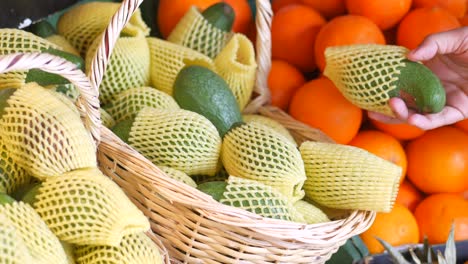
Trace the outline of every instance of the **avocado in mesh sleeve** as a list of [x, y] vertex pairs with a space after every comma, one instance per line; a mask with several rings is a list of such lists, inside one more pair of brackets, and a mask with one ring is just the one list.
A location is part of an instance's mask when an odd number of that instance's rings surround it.
[[[144, 108], [139, 112], [134, 121], [120, 128], [116, 125], [112, 130], [118, 135], [127, 139], [128, 143], [140, 153], [156, 165], [161, 166], [166, 166], [183, 172], [189, 175], [200, 174], [213, 175], [219, 170], [219, 158], [221, 147], [221, 139], [215, 127], [208, 119], [197, 113], [181, 109], [175, 110], [165, 110], [149, 108]], [[129, 129], [124, 133], [118, 130], [124, 130]], [[121, 134], [128, 134], [124, 136]]]
[[128, 263], [137, 264], [160, 264], [164, 263], [158, 248], [152, 240], [143, 233], [137, 233], [124, 236], [120, 244], [115, 246], [85, 245], [77, 246], [75, 252], [77, 264], [92, 264], [96, 263], [105, 264], [124, 264]]
[[112, 116], [102, 107], [100, 107], [99, 112], [100, 110], [100, 115], [101, 121], [103, 125], [104, 126], [108, 128], [109, 128], [113, 127], [116, 123], [116, 122]]
[[24, 186], [28, 184], [32, 181], [32, 177], [21, 167], [13, 160], [6, 149], [6, 148], [1, 137], [0, 138], [0, 192], [11, 194]]
[[[106, 29], [110, 22], [112, 17], [117, 11], [121, 4], [119, 3], [93, 1], [93, 2], [84, 3], [75, 6], [64, 13], [59, 19], [57, 23], [57, 32], [64, 37], [84, 58], [91, 43]], [[122, 31], [120, 35], [131, 36], [148, 36], [150, 29], [144, 22], [141, 15], [141, 11], [138, 8]]]
[[52, 232], [43, 220], [33, 208], [29, 204], [14, 201], [5, 203], [2, 196], [2, 203], [0, 206], [0, 215], [4, 215], [12, 224], [16, 230], [18, 235], [24, 242], [34, 261], [32, 262], [22, 262], [25, 263], [29, 263], [48, 264], [52, 263], [63, 264], [67, 264], [67, 258], [64, 250], [59, 240]]
[[27, 173], [42, 180], [48, 177], [54, 177], [75, 169], [90, 167], [96, 166], [96, 148], [90, 134], [85, 127], [76, 108], [71, 101], [61, 95], [46, 89], [34, 83], [29, 83], [16, 90], [8, 97], [2, 97], [5, 106], [1, 118], [0, 132], [6, 149], [14, 162], [25, 169]]
[[277, 121], [271, 118], [264, 116], [256, 114], [244, 114], [242, 117], [243, 121], [247, 123], [254, 122], [261, 124], [277, 132], [285, 137], [289, 141], [295, 145], [297, 146], [297, 144], [290, 132], [281, 124]]
[[142, 213], [130, 200], [118, 185], [106, 176], [97, 168], [89, 168], [87, 169], [75, 170], [64, 174], [59, 177], [50, 178], [40, 184], [38, 188], [31, 189], [34, 197], [32, 204], [34, 208], [55, 235], [62, 241], [78, 245], [101, 245], [118, 246], [125, 235], [148, 231], [150, 227], [148, 219]]
[[257, 65], [255, 58], [255, 51], [252, 43], [247, 37], [241, 34], [237, 33], [228, 42], [214, 60], [217, 73], [225, 80], [234, 94], [241, 110], [243, 110], [251, 98], [255, 83]]
[[[145, 36], [138, 36], [136, 37], [122, 37], [118, 38], [115, 44], [101, 83], [99, 87], [99, 99], [102, 105], [112, 102], [115, 96], [124, 91], [134, 87], [139, 87], [149, 85], [150, 81], [150, 52]], [[90, 75], [91, 65], [101, 41], [99, 36], [91, 45], [88, 50], [85, 58], [86, 64], [86, 72]]]
[[257, 181], [237, 177], [230, 175], [227, 181], [227, 184], [220, 200], [221, 203], [231, 206], [241, 208], [247, 211], [252, 212], [267, 218], [279, 219], [288, 221], [305, 222], [304, 218], [302, 216], [296, 209], [291, 202], [289, 198], [284, 195], [276, 189], [270, 186]]
[[283, 136], [260, 124], [252, 122], [232, 128], [225, 136], [223, 140], [221, 155], [222, 162], [228, 174], [247, 179], [255, 180], [275, 188], [288, 197], [294, 202], [304, 197], [304, 193], [302, 187], [306, 178], [303, 162], [299, 150]]
[[421, 63], [410, 61], [405, 57], [408, 51], [405, 47], [392, 45], [370, 44], [356, 44], [352, 45], [336, 46], [327, 48], [325, 52], [326, 66], [324, 73], [350, 102], [363, 109], [380, 113], [390, 116], [395, 116], [388, 104], [388, 100], [393, 97], [400, 97], [405, 101], [408, 107], [422, 113], [433, 113], [440, 112], [445, 105], [446, 101], [445, 91], [438, 77], [428, 68]]
[[319, 208], [308, 202], [304, 200], [300, 200], [296, 202], [293, 205], [298, 212], [302, 215], [304, 219], [307, 224], [313, 224], [326, 222], [330, 221], [330, 220], [326, 214]]
[[183, 172], [166, 166], [159, 166], [159, 167], [165, 174], [171, 178], [184, 183], [192, 187], [196, 188], [198, 186], [197, 185], [193, 179], [189, 176]]
[[176, 78], [181, 69], [188, 65], [198, 65], [206, 67], [212, 70], [215, 69], [214, 63], [211, 58], [201, 53], [187, 47], [154, 37], [148, 37], [147, 39], [150, 50], [151, 72], [150, 74], [151, 86], [172, 96], [173, 94], [173, 86]]
[[217, 27], [201, 13], [196, 6], [192, 6], [184, 15], [180, 20], [168, 37], [167, 40], [173, 43], [192, 49], [205, 55], [211, 58], [215, 58], [233, 35], [231, 30], [224, 30]]
[[16, 264], [33, 263], [33, 257], [29, 251], [27, 246], [20, 233], [9, 219], [4, 215], [0, 213], [0, 263], [9, 264]]
[[305, 182], [304, 187], [306, 197], [326, 207], [341, 209], [351, 209], [368, 210], [382, 212], [389, 212], [392, 208], [398, 192], [399, 182], [401, 175], [401, 168], [395, 164], [388, 161], [359, 148], [351, 146], [329, 143], [306, 141], [300, 145], [300, 151], [305, 167], [307, 178]]
[[174, 98], [167, 94], [152, 87], [135, 87], [122, 92], [117, 95], [114, 100], [108, 104], [103, 106], [106, 110], [115, 120], [117, 122], [130, 118], [134, 118], [141, 109], [147, 107], [170, 110], [180, 109]]

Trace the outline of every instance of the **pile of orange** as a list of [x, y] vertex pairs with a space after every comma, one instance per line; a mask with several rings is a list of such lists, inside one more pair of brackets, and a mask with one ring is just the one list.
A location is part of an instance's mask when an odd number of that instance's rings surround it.
[[[380, 253], [383, 249], [374, 237], [378, 236], [395, 246], [421, 242], [426, 235], [431, 243], [443, 243], [447, 237], [451, 224], [455, 224], [455, 236], [458, 241], [468, 239], [468, 141], [468, 119], [455, 124], [427, 131], [405, 124], [387, 124], [366, 118], [367, 114], [347, 101], [339, 92], [332, 82], [320, 74], [325, 67], [324, 50], [328, 47], [337, 45], [371, 43], [401, 45], [411, 49], [417, 47], [428, 35], [468, 25], [467, 0], [332, 0], [328, 1], [314, 0], [272, 0], [273, 19], [271, 28], [273, 61], [268, 81], [271, 94], [271, 104], [289, 113], [293, 118], [323, 131], [338, 143], [351, 145], [362, 148], [402, 167], [400, 190], [393, 210], [388, 213], [379, 213], [373, 225], [362, 237], [372, 253]], [[215, 2], [222, 0], [160, 0], [158, 24], [163, 36], [167, 36], [179, 18], [193, 3], [203, 9]], [[247, 0], [224, 0], [233, 6], [236, 16], [234, 30], [252, 37], [255, 29], [253, 17]]]

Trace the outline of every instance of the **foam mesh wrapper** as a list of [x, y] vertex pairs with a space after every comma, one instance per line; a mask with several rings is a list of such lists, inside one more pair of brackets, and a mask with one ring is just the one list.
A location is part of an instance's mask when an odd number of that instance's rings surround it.
[[172, 96], [174, 82], [181, 69], [189, 65], [197, 65], [205, 67], [213, 71], [215, 71], [214, 63], [211, 58], [201, 53], [194, 50], [168, 41], [153, 37], [148, 37], [147, 39], [150, 50], [150, 55], [151, 67], [150, 78], [151, 86], [156, 88]]
[[189, 175], [200, 174], [213, 175], [218, 171], [219, 159], [221, 148], [221, 139], [217, 130], [211, 122], [203, 116], [194, 112], [181, 109], [175, 110], [165, 110], [149, 108], [143, 108], [135, 119], [131, 129], [128, 141], [131, 146], [153, 163], [159, 166], [166, 166], [183, 172]]
[[297, 146], [297, 144], [294, 139], [293, 137], [287, 129], [281, 124], [277, 121], [271, 118], [257, 114], [244, 114], [246, 115], [242, 115], [243, 121], [247, 123], [254, 122], [256, 122], [270, 128], [276, 132], [281, 134], [282, 135], [286, 138], [292, 143]]
[[[77, 5], [65, 12], [59, 19], [57, 23], [57, 32], [64, 37], [84, 58], [89, 47], [102, 32], [106, 29], [110, 22], [112, 17], [117, 11], [121, 4], [122, 3], [100, 2], [96, 1]], [[150, 29], [145, 23], [142, 18], [140, 9], [137, 9], [121, 32], [121, 34], [129, 36], [145, 36], [149, 35]]]
[[404, 66], [404, 60], [408, 51], [405, 47], [392, 45], [368, 44], [357, 44], [351, 45], [330, 47], [325, 50], [326, 67], [323, 74], [330, 79], [340, 91], [346, 99], [355, 105], [363, 109], [381, 113], [390, 116], [395, 116], [387, 103], [390, 98], [389, 92], [397, 88], [398, 75], [400, 74], [399, 68]]
[[257, 65], [255, 58], [255, 51], [252, 43], [246, 36], [236, 33], [230, 40], [214, 60], [216, 71], [227, 83], [234, 95], [238, 103], [241, 110], [243, 110], [251, 98], [255, 83]]
[[39, 190], [33, 207], [49, 227], [60, 240], [77, 245], [103, 245], [118, 246], [123, 236], [149, 230], [149, 221], [143, 214], [129, 199], [118, 185], [103, 174], [97, 167], [72, 171], [58, 177], [50, 178], [43, 182]]
[[43, 180], [48, 177], [54, 177], [75, 169], [90, 167], [96, 166], [96, 148], [90, 134], [86, 129], [75, 106], [65, 96], [46, 89], [34, 83], [28, 83], [14, 92], [7, 101], [8, 105], [5, 109], [1, 120], [0, 131], [4, 144], [12, 159], [27, 171], [30, 175]]
[[230, 175], [227, 181], [227, 185], [220, 202], [227, 205], [240, 208], [267, 218], [279, 219], [288, 221], [305, 222], [303, 217], [294, 207], [289, 198], [284, 195], [276, 189], [270, 186], [257, 181], [242, 178]]
[[299, 200], [293, 204], [294, 208], [303, 216], [304, 220], [307, 224], [313, 224], [326, 222], [330, 221], [330, 220], [326, 214], [319, 208], [308, 202], [303, 200]]
[[[150, 52], [145, 36], [138, 36], [136, 37], [121, 37], [117, 39], [114, 47], [101, 83], [99, 87], [99, 99], [101, 104], [105, 104], [113, 101], [114, 97], [118, 94], [133, 87], [139, 87], [149, 85], [150, 81]], [[101, 41], [100, 37], [95, 39], [97, 40], [90, 46], [86, 55], [86, 72], [90, 75], [91, 65]]]
[[77, 264], [92, 264], [96, 263], [105, 264], [125, 264], [129, 263], [136, 264], [158, 264], [163, 263], [162, 257], [155, 243], [143, 233], [137, 233], [124, 236], [120, 244], [116, 246], [77, 246], [75, 251], [76, 261]]
[[184, 183], [194, 188], [198, 187], [197, 186], [196, 182], [189, 176], [183, 172], [166, 166], [159, 166], [159, 167], [165, 174], [171, 178]]
[[232, 37], [233, 33], [222, 30], [214, 26], [204, 18], [196, 6], [192, 6], [179, 21], [171, 32], [167, 39], [169, 41], [197, 51], [211, 58], [215, 58], [221, 51], [228, 41]]
[[231, 129], [225, 136], [223, 140], [221, 155], [222, 162], [227, 172], [231, 175], [260, 182], [273, 187], [277, 189], [294, 202], [304, 197], [304, 193], [302, 187], [306, 178], [303, 162], [299, 150], [285, 137], [269, 128], [257, 123], [247, 123]]
[[330, 208], [345, 209], [355, 209], [382, 212], [389, 212], [392, 208], [398, 192], [400, 176], [402, 168], [386, 160], [357, 147], [352, 146], [328, 143], [307, 141], [300, 145], [301, 156], [304, 161], [307, 178], [305, 182], [304, 187], [306, 197], [311, 199], [319, 204]]
[[0, 191], [5, 193], [10, 194], [14, 192], [23, 186], [30, 183], [32, 180], [31, 176], [21, 167], [15, 162], [6, 149], [6, 148], [1, 137], [0, 138]]
[[101, 107], [100, 109], [99, 107], [101, 121], [103, 126], [107, 127], [108, 128], [112, 128], [116, 123], [115, 119], [105, 110]]
[[54, 44], [62, 48], [63, 51], [70, 53], [77, 56], [80, 56], [80, 54], [64, 37], [60, 35], [56, 34], [46, 37], [45, 39]]
[[152, 87], [135, 87], [122, 92], [116, 96], [114, 100], [108, 105], [104, 106], [107, 112], [113, 117], [117, 123], [126, 119], [135, 117], [142, 108], [149, 107], [157, 109], [173, 110], [180, 109], [180, 108], [174, 98], [167, 94]]
[[52, 232], [43, 220], [30, 205], [22, 202], [7, 203], [9, 204], [0, 205], [0, 215], [4, 215], [12, 224], [17, 231], [17, 234], [21, 237], [25, 244], [34, 261], [32, 262], [23, 262], [26, 263], [31, 263], [48, 264], [52, 263], [63, 264], [67, 264], [67, 257], [63, 248], [59, 240]]
[[27, 247], [25, 242], [19, 232], [10, 220], [4, 215], [0, 213], [0, 263], [7, 264], [18, 264], [33, 263], [33, 258]]
[[[48, 48], [61, 49], [60, 47], [44, 39], [24, 30], [9, 28], [0, 28], [0, 55], [6, 55], [14, 53], [20, 53], [39, 52]], [[27, 73], [27, 71], [12, 71], [0, 74], [0, 89], [9, 88], [18, 88], [24, 85]]]

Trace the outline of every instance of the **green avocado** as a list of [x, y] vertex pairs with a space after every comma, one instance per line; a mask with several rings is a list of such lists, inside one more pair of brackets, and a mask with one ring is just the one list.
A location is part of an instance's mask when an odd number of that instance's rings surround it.
[[191, 65], [183, 68], [178, 74], [175, 80], [173, 90], [173, 97], [182, 109], [193, 111], [206, 117], [217, 129], [222, 138], [231, 128], [235, 124], [243, 123], [239, 106], [235, 97], [225, 80], [217, 74], [206, 67], [195, 65]]
[[122, 121], [115, 124], [111, 129], [112, 132], [116, 135], [122, 140], [127, 143], [128, 143], [129, 135], [133, 124], [135, 120], [134, 116], [133, 118], [126, 119]]
[[227, 32], [231, 32], [235, 18], [235, 13], [232, 7], [228, 4], [224, 2], [220, 2], [212, 5], [205, 9], [201, 14], [210, 24], [219, 29]]
[[446, 103], [446, 93], [438, 77], [428, 68], [423, 64], [405, 59], [404, 62], [404, 66], [397, 68], [400, 72], [398, 75], [398, 79], [393, 84], [398, 88], [389, 92], [390, 97], [399, 97], [404, 100], [408, 107], [420, 113], [436, 113], [442, 110]]

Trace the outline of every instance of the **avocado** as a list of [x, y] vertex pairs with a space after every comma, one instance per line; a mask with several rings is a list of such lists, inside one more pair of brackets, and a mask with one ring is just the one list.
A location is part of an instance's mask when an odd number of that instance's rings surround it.
[[214, 72], [206, 67], [195, 65], [185, 66], [178, 74], [174, 82], [173, 93], [174, 98], [180, 107], [183, 109], [195, 112], [204, 116], [216, 127], [222, 138], [231, 128], [235, 124], [243, 123], [239, 106], [233, 93], [224, 79]]
[[212, 5], [205, 9], [201, 14], [211, 25], [223, 31], [230, 32], [232, 29], [235, 18], [235, 13], [232, 7], [228, 4], [224, 2], [220, 2]]
[[[56, 74], [51, 73], [43, 71], [39, 69], [32, 69], [28, 71], [25, 82], [35, 82], [42, 86], [68, 84], [69, 82], [68, 80]], [[70, 53], [52, 48], [49, 48], [42, 51], [42, 52], [51, 54], [65, 59], [75, 64], [77, 69], [84, 70], [84, 60], [80, 57]]]
[[227, 186], [227, 182], [223, 181], [209, 181], [211, 182], [207, 182], [197, 185], [197, 189], [213, 197], [213, 199], [219, 202], [223, 197], [223, 193], [225, 192]]
[[127, 143], [128, 143], [129, 135], [133, 124], [135, 120], [135, 117], [131, 117], [133, 118], [126, 119], [117, 123], [111, 128], [112, 132], [116, 135], [122, 140]]
[[403, 99], [408, 107], [421, 113], [436, 113], [441, 111], [445, 105], [446, 101], [446, 93], [438, 77], [428, 68], [424, 64], [404, 59], [404, 66], [397, 68], [400, 72], [397, 79], [394, 84], [398, 88], [389, 92], [390, 97], [399, 97]]
[[34, 34], [40, 37], [45, 38], [56, 34], [56, 30], [52, 24], [46, 20], [42, 20], [38, 22], [31, 25], [30, 27], [30, 31]]

